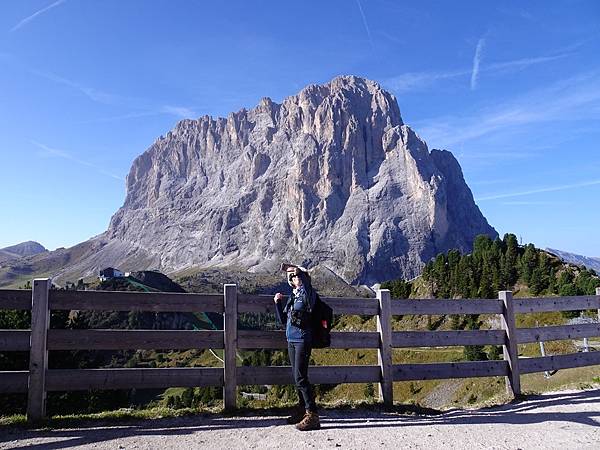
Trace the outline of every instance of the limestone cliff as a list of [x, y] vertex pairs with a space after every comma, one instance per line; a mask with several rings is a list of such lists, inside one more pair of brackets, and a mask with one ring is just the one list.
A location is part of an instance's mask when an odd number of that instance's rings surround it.
[[397, 277], [416, 276], [424, 263], [439, 252], [454, 248], [467, 251], [476, 234], [496, 235], [474, 202], [459, 165], [449, 151], [429, 151], [425, 142], [409, 127], [403, 124], [396, 98], [374, 82], [353, 76], [342, 76], [324, 85], [311, 85], [279, 104], [265, 97], [256, 108], [232, 113], [226, 118], [201, 117], [197, 120], [184, 120], [135, 160], [127, 178], [127, 198], [112, 219], [108, 231], [98, 238], [98, 246], [121, 251], [121, 261], [135, 261], [138, 256], [145, 266], [167, 271], [193, 266], [238, 266], [254, 271], [274, 271], [282, 260], [313, 266], [324, 265], [350, 283], [371, 283]]

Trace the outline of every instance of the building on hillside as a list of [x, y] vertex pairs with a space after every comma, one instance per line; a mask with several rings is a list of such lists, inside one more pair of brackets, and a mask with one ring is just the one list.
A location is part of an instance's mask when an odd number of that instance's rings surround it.
[[123, 272], [117, 269], [110, 267], [100, 270], [99, 275], [99, 277], [98, 277], [100, 281], [105, 281], [112, 278], [120, 278], [124, 276]]

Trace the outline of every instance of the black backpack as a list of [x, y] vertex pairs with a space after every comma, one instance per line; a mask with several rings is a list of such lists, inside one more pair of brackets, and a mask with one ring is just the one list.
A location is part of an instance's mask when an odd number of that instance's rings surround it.
[[312, 348], [325, 348], [331, 346], [331, 338], [330, 333], [333, 320], [333, 311], [331, 307], [321, 300], [318, 294], [316, 296], [316, 301], [311, 315], [312, 321]]

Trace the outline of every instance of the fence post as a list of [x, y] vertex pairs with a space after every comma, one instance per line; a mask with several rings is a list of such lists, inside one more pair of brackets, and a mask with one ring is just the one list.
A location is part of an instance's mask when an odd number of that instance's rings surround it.
[[377, 316], [377, 330], [380, 336], [380, 340], [378, 352], [378, 360], [381, 370], [381, 381], [379, 384], [379, 400], [383, 402], [385, 406], [393, 406], [392, 356], [391, 313], [391, 298], [390, 291], [386, 289], [376, 291], [379, 304], [379, 312]]
[[[598, 320], [599, 323], [600, 321], [600, 305], [597, 312]], [[596, 290], [596, 295], [599, 296], [600, 296], [600, 287], [597, 287]]]
[[46, 413], [46, 400], [45, 379], [48, 361], [48, 355], [46, 342], [50, 316], [48, 305], [49, 290], [51, 285], [51, 279], [33, 279], [31, 318], [30, 354], [29, 363], [28, 396], [27, 411], [27, 418], [29, 422], [36, 422], [44, 418]]
[[518, 352], [515, 319], [513, 304], [513, 298], [512, 291], [499, 291], [499, 299], [503, 301], [502, 326], [506, 333], [506, 342], [503, 346], [503, 355], [508, 364], [509, 372], [506, 378], [506, 388], [508, 393], [512, 393], [515, 398], [521, 395], [520, 378], [518, 359]]
[[224, 335], [224, 386], [223, 390], [224, 408], [227, 412], [236, 409], [236, 395], [237, 391], [236, 366], [237, 342], [237, 284], [224, 284], [224, 325], [223, 329]]

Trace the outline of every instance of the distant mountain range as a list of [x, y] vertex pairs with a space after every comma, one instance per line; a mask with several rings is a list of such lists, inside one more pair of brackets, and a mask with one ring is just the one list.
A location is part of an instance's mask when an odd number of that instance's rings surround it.
[[546, 248], [546, 251], [556, 255], [565, 261], [573, 264], [586, 266], [588, 269], [592, 269], [600, 275], [600, 257], [589, 257], [559, 250], [550, 248]]
[[27, 241], [22, 243], [0, 249], [0, 262], [30, 256], [36, 255], [47, 251], [47, 249], [37, 242], [33, 241]]

